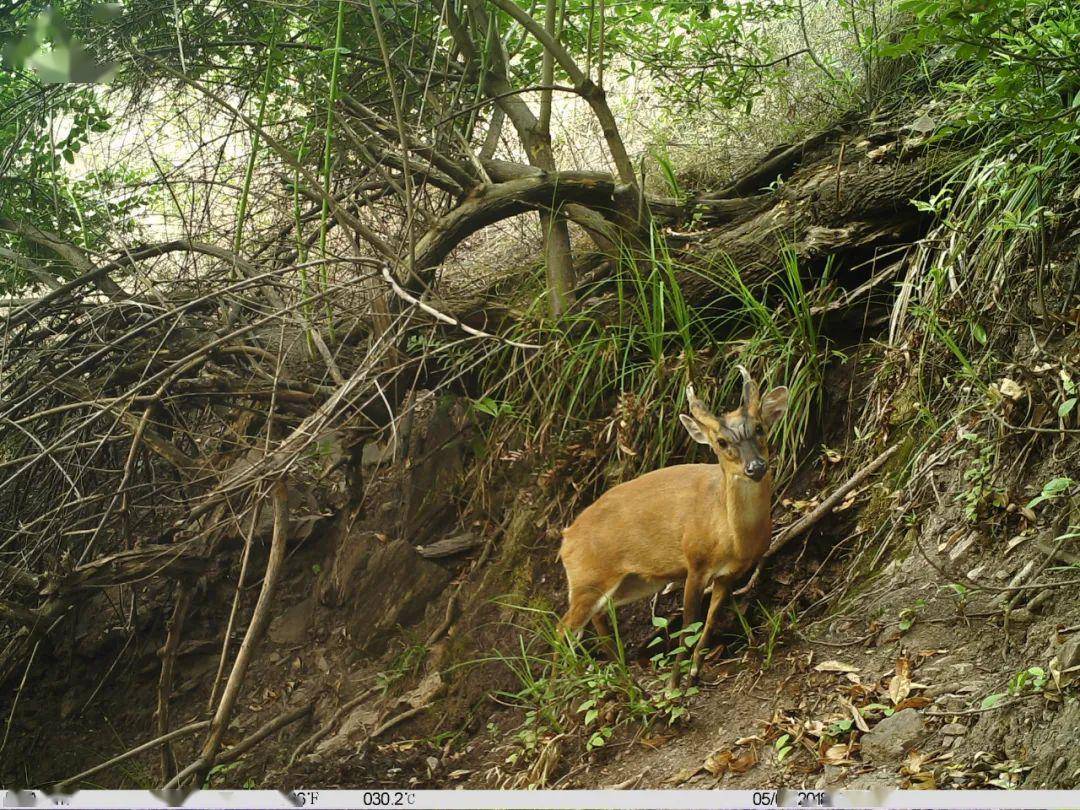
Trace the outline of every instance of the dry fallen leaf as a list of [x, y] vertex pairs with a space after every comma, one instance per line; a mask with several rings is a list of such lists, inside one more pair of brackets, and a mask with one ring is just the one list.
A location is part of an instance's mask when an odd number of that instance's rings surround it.
[[923, 696], [908, 697], [896, 704], [894, 708], [897, 712], [907, 708], [912, 708], [917, 709], [926, 707], [933, 702], [930, 698]]
[[890, 680], [888, 688], [888, 694], [894, 705], [898, 704], [906, 698], [910, 692], [912, 687], [910, 676], [910, 661], [905, 657], [900, 657], [896, 663], [896, 673]]
[[696, 767], [682, 769], [672, 776], [665, 780], [665, 784], [677, 785], [686, 782], [701, 771], [703, 767], [700, 766]]
[[654, 750], [660, 748], [674, 738], [675, 735], [656, 734], [647, 736], [641, 738], [640, 743], [644, 746]]
[[850, 714], [856, 726], [860, 731], [869, 732], [869, 727], [859, 711], [850, 701], [842, 697], [839, 698], [841, 703]]
[[739, 774], [744, 773], [757, 764], [759, 760], [756, 747], [752, 746], [732, 760], [729, 766], [732, 773]]
[[715, 776], [721, 775], [727, 771], [734, 756], [730, 749], [724, 749], [711, 753], [705, 760], [703, 766], [706, 771]]
[[822, 757], [824, 763], [830, 765], [854, 764], [850, 757], [850, 746], [846, 744], [834, 744], [825, 750]]
[[834, 508], [833, 512], [841, 512], [846, 510], [852, 506], [861, 492], [861, 490], [852, 490], [844, 497], [843, 501]]
[[998, 384], [998, 389], [1003, 396], [1016, 402], [1024, 396], [1024, 390], [1019, 384], [1010, 378], [1005, 377], [1000, 380]]
[[818, 664], [814, 668], [815, 671], [822, 672], [852, 673], [860, 672], [860, 668], [856, 666], [835, 660], [830, 660]]

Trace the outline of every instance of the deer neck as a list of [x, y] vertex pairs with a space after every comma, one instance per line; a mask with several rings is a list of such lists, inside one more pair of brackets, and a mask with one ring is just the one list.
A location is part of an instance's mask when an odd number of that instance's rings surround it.
[[771, 499], [772, 481], [771, 474], [767, 474], [761, 481], [755, 482], [744, 476], [727, 473], [725, 485], [726, 515], [733, 540], [739, 551], [739, 556], [747, 559], [759, 557], [767, 548], [771, 533]]

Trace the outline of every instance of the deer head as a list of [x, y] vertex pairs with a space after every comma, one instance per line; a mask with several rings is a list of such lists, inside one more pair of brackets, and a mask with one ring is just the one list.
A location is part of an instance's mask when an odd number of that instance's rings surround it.
[[769, 450], [767, 441], [768, 431], [787, 408], [789, 392], [786, 387], [775, 388], [763, 397], [744, 366], [737, 366], [743, 378], [742, 395], [739, 407], [717, 418], [696, 396], [692, 384], [686, 390], [690, 414], [680, 414], [680, 420], [695, 441], [712, 447], [720, 463], [729, 474], [743, 476], [753, 481], [762, 481], [768, 470]]

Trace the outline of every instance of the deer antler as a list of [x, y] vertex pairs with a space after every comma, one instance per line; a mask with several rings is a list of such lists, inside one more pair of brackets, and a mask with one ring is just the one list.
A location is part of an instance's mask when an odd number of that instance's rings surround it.
[[755, 383], [746, 367], [740, 364], [737, 367], [743, 379], [742, 400], [743, 407], [754, 407], [759, 404], [760, 396], [757, 384]]
[[706, 406], [697, 398], [692, 384], [686, 385], [686, 393], [690, 412], [693, 417], [700, 421], [702, 417], [711, 418], [711, 414]]

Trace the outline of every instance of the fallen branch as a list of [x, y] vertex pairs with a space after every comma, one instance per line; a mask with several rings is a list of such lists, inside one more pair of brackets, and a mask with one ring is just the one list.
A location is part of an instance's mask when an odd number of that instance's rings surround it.
[[178, 592], [172, 615], [169, 621], [166, 639], [162, 652], [162, 661], [157, 692], [157, 704], [156, 721], [160, 744], [159, 759], [162, 781], [167, 782], [176, 773], [177, 765], [175, 754], [170, 743], [171, 738], [168, 733], [169, 721], [169, 710], [173, 679], [173, 671], [184, 624], [192, 601], [192, 587], [186, 583], [181, 583], [178, 588]]
[[274, 516], [274, 524], [270, 552], [260, 593], [246, 633], [239, 650], [205, 743], [198, 761], [198, 767], [184, 769], [186, 774], [196, 774], [195, 784], [201, 784], [210, 768], [214, 765], [223, 736], [233, 712], [248, 666], [269, 622], [271, 604], [284, 560], [289, 526], [289, 514], [287, 492], [284, 482], [279, 480], [274, 483], [271, 492]]
[[157, 737], [89, 769], [59, 782], [54, 787], [59, 791], [64, 790], [68, 785], [78, 782], [155, 747], [203, 729], [210, 725], [210, 720], [201, 720], [176, 729], [162, 736]]
[[302, 741], [292, 752], [287, 763], [287, 767], [291, 767], [294, 762], [316, 743], [332, 730], [345, 715], [378, 691], [375, 687], [371, 687], [352, 699], [343, 704], [326, 723]]
[[368, 742], [380, 736], [398, 725], [428, 709], [433, 704], [427, 703], [419, 706], [413, 707], [402, 712], [386, 721], [374, 730], [368, 737]]
[[226, 764], [237, 760], [263, 740], [279, 730], [304, 717], [311, 713], [314, 708], [314, 701], [279, 716], [271, 720], [231, 748], [221, 754], [216, 760], [216, 764]]
[[863, 481], [883, 466], [888, 459], [895, 453], [900, 445], [893, 445], [877, 456], [874, 460], [858, 471], [812, 511], [802, 518], [779, 532], [774, 538], [746, 585], [735, 591], [733, 595], [742, 595], [752, 590], [758, 581], [765, 560], [774, 555], [789, 542], [807, 531], [833, 510], [836, 505], [850, 492], [860, 485]]

